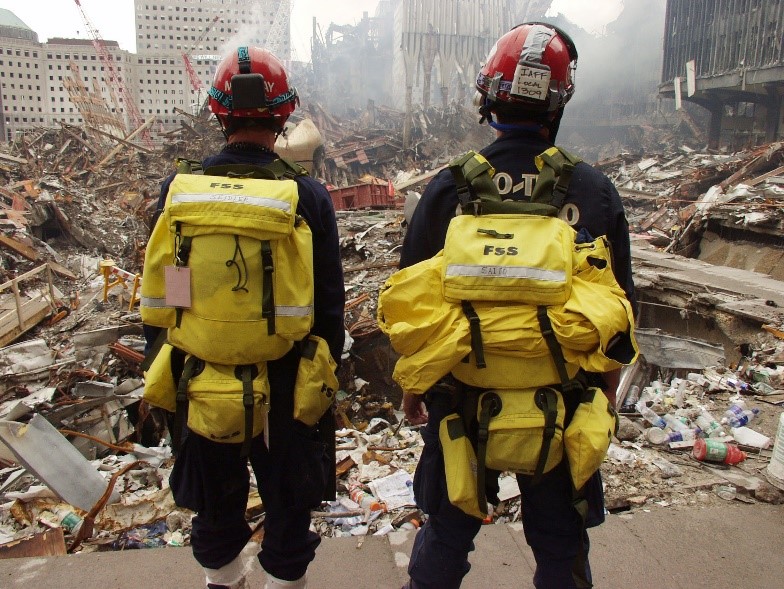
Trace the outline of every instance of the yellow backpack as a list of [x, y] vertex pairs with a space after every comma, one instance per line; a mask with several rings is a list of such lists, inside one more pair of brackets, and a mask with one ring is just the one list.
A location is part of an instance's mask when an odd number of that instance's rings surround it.
[[[472, 151], [449, 163], [462, 212], [450, 221], [443, 250], [435, 257], [397, 272], [386, 283], [379, 298], [378, 322], [400, 356], [393, 376], [406, 392], [423, 393], [449, 373], [463, 384], [462, 431], [453, 421], [440, 429], [446, 468], [453, 475], [462, 470], [476, 484], [450, 484], [450, 501], [477, 518], [486, 513], [485, 469], [504, 470], [531, 475], [535, 481], [559, 464], [566, 453], [576, 490], [581, 488], [605, 456], [616, 422], [615, 412], [599, 389], [586, 388], [579, 371], [606, 372], [636, 360], [632, 308], [614, 277], [607, 238], [585, 239], [559, 217], [574, 168], [580, 159], [554, 146], [536, 158], [540, 172], [530, 201], [502, 200], [492, 180], [493, 168], [483, 156]], [[570, 395], [579, 407], [575, 418], [566, 425], [564, 400]], [[477, 433], [472, 446], [460, 440], [473, 426]]]
[[315, 406], [301, 410], [300, 420], [309, 421], [331, 402], [337, 384], [334, 374], [335, 365], [324, 342], [309, 333], [313, 324], [313, 258], [311, 232], [305, 220], [297, 215], [298, 191], [294, 177], [307, 172], [298, 166], [279, 159], [265, 167], [239, 165], [221, 166], [201, 171], [198, 163], [181, 160], [167, 195], [165, 207], [153, 231], [146, 250], [141, 297], [141, 312], [144, 323], [166, 329], [164, 337], [145, 363], [145, 401], [176, 413], [172, 444], [177, 449], [184, 424], [197, 433], [218, 442], [244, 443], [243, 453], [247, 453], [251, 438], [262, 432], [270, 404], [266, 362], [280, 358], [297, 345], [303, 353], [300, 368], [314, 374], [311, 388], [294, 393], [301, 406], [303, 392]]
[[[206, 174], [193, 174], [184, 166], [171, 183], [163, 211], [154, 228], [146, 250], [142, 283], [140, 310], [144, 323], [168, 329], [168, 343], [206, 361], [226, 365], [249, 364], [280, 358], [310, 331], [313, 321], [313, 280], [311, 232], [305, 221], [296, 214], [298, 199], [297, 185], [291, 177], [276, 179], [261, 168], [236, 167], [206, 170]], [[234, 174], [228, 177], [219, 172]]]

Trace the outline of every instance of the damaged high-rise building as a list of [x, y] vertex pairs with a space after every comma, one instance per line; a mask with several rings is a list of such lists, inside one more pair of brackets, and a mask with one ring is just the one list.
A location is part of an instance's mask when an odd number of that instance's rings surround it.
[[680, 101], [691, 101], [710, 111], [709, 146], [738, 148], [780, 138], [784, 133], [784, 0], [668, 0], [664, 42], [664, 56], [660, 93]]
[[432, 104], [444, 105], [453, 100], [463, 102], [472, 97], [474, 77], [481, 63], [498, 37], [522, 20], [542, 19], [550, 6], [552, 0], [462, 0], [446, 3], [435, 0], [380, 0], [374, 17], [366, 15], [357, 26], [331, 24], [322, 34], [314, 22], [313, 64], [315, 78], [327, 84], [318, 97], [335, 112], [364, 107], [368, 98], [401, 109], [410, 109], [414, 104], [426, 107]]

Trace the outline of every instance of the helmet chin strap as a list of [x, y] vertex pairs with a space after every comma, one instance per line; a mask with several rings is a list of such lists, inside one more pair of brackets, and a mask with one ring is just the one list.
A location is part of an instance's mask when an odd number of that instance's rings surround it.
[[557, 111], [555, 116], [548, 126], [549, 132], [549, 137], [552, 142], [554, 142], [557, 135], [564, 112], [564, 108], [562, 107]]
[[541, 123], [531, 123], [515, 124], [511, 123], [509, 124], [501, 123], [491, 120], [487, 120], [490, 127], [502, 132], [508, 132], [525, 131], [537, 133], [543, 129], [545, 125]]

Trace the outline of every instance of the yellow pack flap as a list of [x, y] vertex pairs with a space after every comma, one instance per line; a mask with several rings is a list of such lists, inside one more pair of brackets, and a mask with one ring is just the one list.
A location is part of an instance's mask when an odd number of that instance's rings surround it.
[[186, 174], [179, 174], [174, 177], [169, 190], [164, 216], [170, 229], [174, 231], [177, 223], [181, 223], [181, 233], [185, 236], [220, 233], [227, 233], [226, 228], [230, 228], [230, 233], [250, 237], [261, 240], [272, 239], [287, 235], [294, 229], [298, 199], [297, 186], [295, 180], [275, 180], [240, 178]]
[[447, 233], [444, 250], [443, 286], [445, 298], [449, 300], [494, 301], [512, 301], [533, 304], [562, 304], [568, 299], [571, 285], [573, 230], [563, 221], [557, 218], [534, 215], [500, 215], [460, 215], [451, 220]]

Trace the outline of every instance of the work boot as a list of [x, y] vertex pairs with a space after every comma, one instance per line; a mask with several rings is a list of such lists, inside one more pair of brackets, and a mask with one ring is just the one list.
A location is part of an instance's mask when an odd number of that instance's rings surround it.
[[267, 573], [267, 580], [264, 589], [306, 589], [307, 582], [305, 574], [299, 579], [291, 581], [279, 579]]

